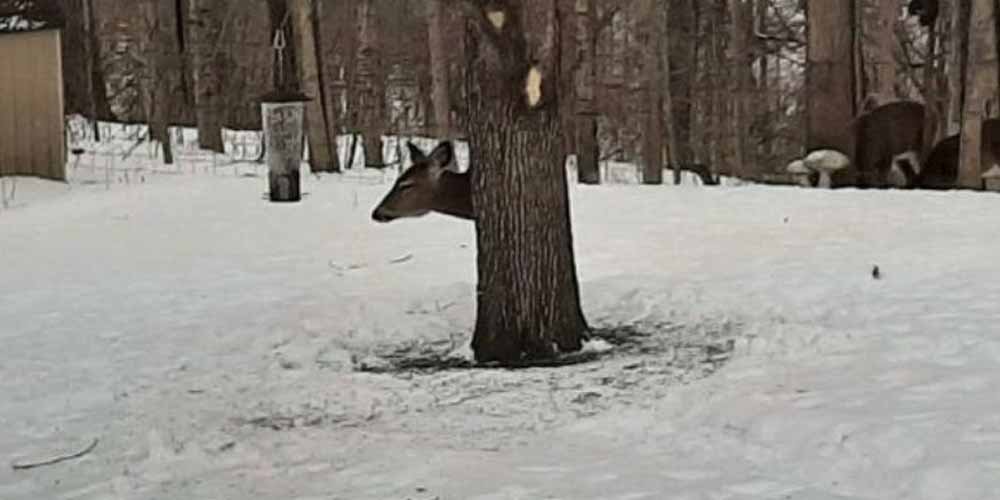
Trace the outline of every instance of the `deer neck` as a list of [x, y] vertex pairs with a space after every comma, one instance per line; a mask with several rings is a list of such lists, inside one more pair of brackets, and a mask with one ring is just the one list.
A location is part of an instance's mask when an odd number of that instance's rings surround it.
[[468, 172], [460, 173], [445, 171], [439, 179], [438, 188], [434, 195], [434, 203], [433, 210], [445, 214], [465, 219], [474, 219], [471, 192], [471, 177]]

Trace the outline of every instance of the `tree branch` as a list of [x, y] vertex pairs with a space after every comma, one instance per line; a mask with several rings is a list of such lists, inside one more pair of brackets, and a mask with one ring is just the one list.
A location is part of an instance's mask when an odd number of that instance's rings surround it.
[[87, 447], [80, 451], [73, 454], [56, 457], [51, 459], [37, 462], [25, 463], [12, 463], [11, 466], [14, 470], [25, 470], [44, 466], [53, 465], [62, 462], [82, 457], [95, 449], [99, 441], [96, 437]]

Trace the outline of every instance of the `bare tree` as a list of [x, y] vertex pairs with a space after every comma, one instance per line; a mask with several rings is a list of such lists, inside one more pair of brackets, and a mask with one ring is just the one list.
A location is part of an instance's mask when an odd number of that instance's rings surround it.
[[724, 19], [726, 0], [716, 0], [706, 3], [705, 7], [710, 40], [706, 49], [709, 55], [706, 67], [706, 79], [708, 83], [708, 101], [705, 105], [708, 117], [703, 132], [703, 150], [707, 150], [712, 164], [729, 175], [735, 175], [736, 172], [727, 158], [723, 131], [727, 128], [726, 105], [728, 101], [726, 85], [727, 80], [726, 61], [724, 50]]
[[145, 19], [146, 45], [145, 58], [146, 64], [143, 81], [144, 96], [146, 115], [149, 126], [149, 139], [159, 143], [163, 153], [163, 163], [173, 164], [173, 152], [169, 127], [178, 120], [179, 115], [176, 110], [185, 108], [183, 78], [184, 70], [181, 42], [177, 35], [182, 29], [177, 6], [173, 0], [145, 0], [137, 3]]
[[449, 65], [445, 43], [446, 23], [446, 15], [444, 11], [443, 0], [428, 0], [426, 5], [428, 21], [427, 25], [429, 49], [431, 63], [430, 69], [432, 84], [432, 98], [434, 114], [434, 122], [437, 134], [442, 137], [447, 137], [452, 134], [451, 105], [449, 86]]
[[965, 78], [968, 73], [968, 65], [969, 56], [971, 0], [954, 0], [948, 3], [952, 21], [950, 38], [949, 79], [948, 83], [950, 100], [948, 106], [947, 135], [958, 134], [961, 130], [965, 106], [966, 92]]
[[880, 0], [877, 4], [877, 28], [874, 33], [876, 38], [874, 82], [872, 86], [872, 90], [882, 102], [895, 98], [896, 74], [897, 70], [896, 59], [896, 50], [897, 44], [896, 30], [897, 20], [901, 12], [899, 0]]
[[617, 7], [613, 5], [602, 13], [598, 10], [600, 3], [607, 6], [608, 2], [599, 2], [595, 0], [581, 0], [576, 3], [576, 23], [570, 26], [577, 26], [578, 34], [577, 44], [578, 50], [578, 61], [576, 75], [575, 94], [576, 116], [574, 122], [577, 159], [577, 181], [584, 184], [599, 184], [601, 180], [599, 164], [600, 152], [598, 138], [598, 104], [596, 100], [598, 81], [597, 47], [600, 39], [599, 32], [610, 23], [611, 18]]
[[[323, 69], [323, 91], [327, 98], [324, 103], [331, 123], [331, 133], [338, 134], [349, 133], [353, 135], [358, 132], [357, 119], [351, 115], [356, 106], [354, 96], [356, 64], [358, 52], [357, 13], [357, 2], [332, 2], [320, 1], [315, 4], [317, 24], [324, 28], [314, 32], [318, 43], [318, 63]], [[342, 166], [347, 169], [353, 166], [355, 140], [352, 141]]]
[[93, 131], [95, 140], [100, 140], [100, 128], [97, 120], [114, 120], [108, 99], [103, 68], [101, 63], [97, 21], [92, 0], [68, 0], [62, 4], [66, 25], [63, 36], [63, 52], [64, 84], [67, 113], [80, 113], [93, 120]]
[[357, 66], [354, 76], [355, 80], [351, 96], [354, 106], [352, 114], [361, 130], [366, 161], [367, 165], [380, 166], [384, 164], [382, 145], [382, 135], [387, 130], [385, 98], [386, 73], [384, 63], [384, 48], [382, 44], [381, 22], [377, 0], [362, 0], [358, 6], [357, 19], [358, 47]]
[[754, 89], [753, 83], [751, 46], [753, 29], [753, 3], [749, 0], [730, 0], [732, 61], [734, 61], [732, 68], [733, 75], [732, 84], [734, 99], [732, 104], [733, 108], [733, 118], [731, 122], [736, 170], [740, 175], [747, 176], [756, 172], [752, 172], [748, 144], [749, 126], [751, 115], [751, 100]]
[[[806, 77], [808, 116], [806, 149], [810, 150], [824, 148], [836, 149], [853, 158], [854, 147], [851, 129], [855, 106], [853, 91], [852, 39], [854, 31], [853, 0], [831, 2], [827, 0], [807, 0], [808, 40]], [[847, 183], [846, 177], [854, 178], [856, 169], [851, 168], [848, 174], [835, 175], [834, 182], [839, 185]]]
[[192, 45], [193, 81], [199, 144], [202, 149], [224, 153], [224, 144], [222, 138], [222, 130], [224, 115], [222, 98], [223, 80], [227, 67], [221, 48], [224, 27], [234, 14], [232, 0], [221, 2], [210, 0], [189, 0], [191, 20], [187, 24]]
[[477, 361], [515, 363], [525, 359], [544, 358], [580, 349], [587, 326], [580, 305], [572, 243], [567, 187], [562, 158], [560, 107], [560, 19], [567, 19], [558, 2], [539, 2], [532, 0], [465, 0], [468, 18], [476, 28], [470, 35], [468, 51], [468, 104], [470, 116], [470, 153], [478, 249], [477, 317], [472, 345]]
[[670, 122], [668, 128], [668, 140], [670, 147], [670, 162], [676, 164], [673, 170], [673, 184], [680, 184], [682, 176], [679, 166], [692, 163], [694, 159], [691, 141], [692, 89], [696, 73], [696, 44], [698, 29], [695, 21], [693, 0], [668, 0], [668, 29], [666, 34], [668, 42], [666, 53], [668, 53], [667, 67], [669, 71], [669, 81], [666, 91], [668, 95]]
[[995, 110], [997, 106], [996, 97], [998, 82], [996, 27], [994, 19], [996, 6], [994, 0], [972, 0], [970, 29], [968, 33], [969, 58], [966, 77], [967, 93], [964, 104], [961, 138], [958, 183], [961, 187], [977, 189], [982, 187], [982, 176], [983, 171], [981, 163], [982, 126], [983, 120], [989, 117], [988, 108]]
[[306, 105], [305, 113], [306, 129], [308, 136], [310, 165], [313, 172], [340, 172], [339, 157], [337, 153], [336, 132], [331, 116], [327, 112], [328, 107], [326, 101], [328, 97], [323, 84], [323, 76], [317, 56], [317, 42], [315, 36], [316, 14], [316, 0], [289, 0], [288, 8], [293, 24], [296, 37], [296, 49], [299, 77], [303, 90], [311, 99]]
[[647, 106], [644, 114], [643, 135], [643, 171], [642, 180], [644, 184], [662, 184], [663, 158], [663, 92], [664, 82], [661, 56], [664, 25], [659, 2], [655, 0], [643, 0], [641, 15], [644, 20], [643, 27], [643, 84]]

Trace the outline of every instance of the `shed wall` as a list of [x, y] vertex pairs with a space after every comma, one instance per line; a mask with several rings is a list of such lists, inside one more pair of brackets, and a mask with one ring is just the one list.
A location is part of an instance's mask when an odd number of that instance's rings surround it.
[[57, 180], [65, 180], [66, 152], [64, 126], [60, 33], [57, 29], [41, 31], [0, 35], [0, 175], [30, 175]]

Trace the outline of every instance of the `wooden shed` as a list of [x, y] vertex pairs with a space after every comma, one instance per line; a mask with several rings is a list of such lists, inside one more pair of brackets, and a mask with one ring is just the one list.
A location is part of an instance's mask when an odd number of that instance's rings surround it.
[[57, 180], [66, 180], [66, 155], [63, 84], [61, 60], [61, 33], [57, 24], [36, 20], [13, 11], [0, 10], [0, 175], [28, 175]]

